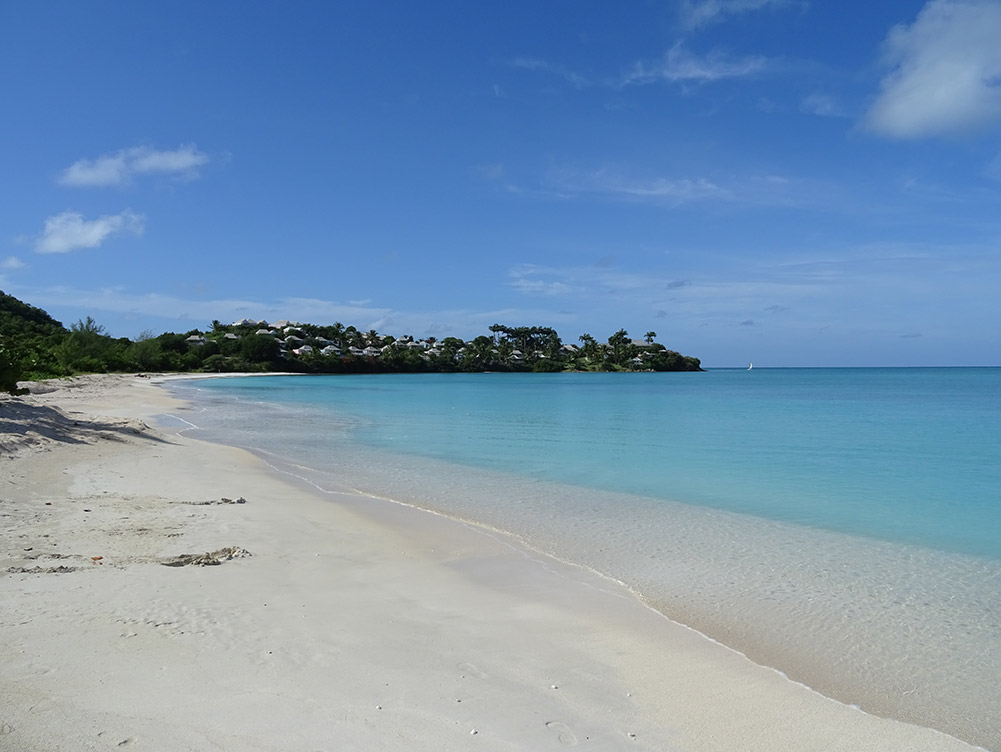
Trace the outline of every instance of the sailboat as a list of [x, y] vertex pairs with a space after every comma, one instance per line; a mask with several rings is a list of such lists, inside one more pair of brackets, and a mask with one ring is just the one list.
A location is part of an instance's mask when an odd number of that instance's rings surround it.
[[753, 368], [753, 363], [749, 363], [747, 370], [752, 370]]

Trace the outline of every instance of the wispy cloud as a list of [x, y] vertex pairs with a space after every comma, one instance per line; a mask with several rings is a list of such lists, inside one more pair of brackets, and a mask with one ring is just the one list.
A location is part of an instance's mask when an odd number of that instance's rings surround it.
[[823, 117], [832, 117], [839, 118], [848, 117], [847, 113], [838, 101], [832, 95], [816, 92], [809, 95], [802, 100], [800, 107], [801, 111], [807, 113]]
[[13, 256], [9, 256], [1, 261], [0, 262], [0, 269], [10, 271], [20, 269], [25, 266], [24, 262]]
[[99, 247], [109, 236], [126, 233], [140, 236], [144, 228], [144, 217], [128, 209], [119, 214], [103, 216], [93, 220], [86, 220], [80, 212], [66, 211], [46, 219], [44, 230], [35, 242], [35, 250], [40, 253], [63, 253], [82, 248], [90, 248]]
[[846, 204], [836, 188], [819, 182], [771, 174], [764, 175], [678, 176], [629, 176], [606, 167], [587, 171], [571, 167], [551, 168], [544, 178], [544, 190], [535, 193], [562, 200], [591, 197], [656, 205], [671, 209], [707, 203], [798, 208], [815, 208], [827, 211], [843, 211]]
[[894, 138], [913, 139], [955, 134], [982, 128], [1001, 118], [1001, 3], [990, 0], [932, 0], [924, 6], [913, 24], [893, 27], [885, 42], [885, 61], [892, 68], [882, 82], [880, 92], [867, 114], [865, 124], [872, 131]]
[[683, 0], [680, 7], [681, 22], [686, 28], [693, 29], [724, 21], [729, 17], [768, 8], [790, 5], [790, 0]]
[[[945, 315], [955, 320], [950, 326], [988, 314], [987, 291], [1001, 280], [1001, 266], [992, 247], [921, 247], [889, 245], [799, 253], [751, 260], [737, 252], [723, 265], [671, 274], [670, 266], [646, 270], [608, 269], [595, 266], [550, 266], [522, 264], [509, 272], [519, 289], [541, 301], [550, 298], [548, 292], [561, 284], [574, 290], [560, 298], [561, 304], [579, 308], [592, 318], [627, 320], [669, 318], [690, 331], [703, 326], [723, 329], [750, 325], [762, 330], [794, 332], [818, 331], [823, 326], [855, 327], [875, 322], [886, 331], [917, 331], [940, 325]], [[935, 296], [951, 305], [930, 310], [920, 302]], [[985, 301], [963, 306], [959, 301]], [[857, 301], [846, 309], [845, 299]]]
[[536, 296], [552, 296], [569, 295], [583, 292], [585, 288], [580, 284], [571, 278], [559, 279], [546, 279], [552, 274], [548, 269], [531, 264], [521, 264], [508, 271], [512, 287], [524, 294]]
[[984, 175], [992, 180], [1001, 181], [1001, 153], [998, 153], [984, 168]]
[[734, 57], [721, 50], [715, 50], [701, 56], [687, 50], [680, 41], [669, 49], [661, 59], [650, 62], [638, 61], [623, 75], [616, 77], [587, 78], [563, 65], [534, 58], [518, 58], [511, 63], [520, 68], [548, 73], [560, 77], [578, 90], [594, 86], [617, 89], [632, 85], [663, 83], [702, 84], [728, 79], [749, 77], [767, 71], [770, 62], [762, 56]]
[[576, 296], [583, 300], [597, 301], [605, 298], [623, 296], [637, 303], [654, 299], [661, 300], [672, 298], [681, 290], [689, 286], [690, 281], [654, 274], [625, 271], [598, 265], [588, 266], [554, 267], [527, 263], [518, 265], [509, 270], [511, 285], [525, 295], [538, 297], [565, 296]]
[[174, 150], [158, 150], [148, 147], [135, 147], [100, 156], [95, 159], [81, 159], [66, 169], [58, 179], [59, 184], [75, 187], [97, 187], [118, 186], [127, 184], [137, 175], [160, 174], [189, 179], [197, 177], [197, 169], [210, 159], [193, 144], [185, 144]]
[[732, 198], [727, 190], [707, 178], [674, 178], [658, 177], [642, 179], [619, 176], [605, 169], [600, 169], [584, 172], [568, 168], [550, 170], [546, 182], [562, 197], [576, 196], [588, 194], [652, 202], [673, 206], [704, 200], [726, 200]]
[[708, 83], [725, 79], [742, 78], [759, 74], [767, 69], [769, 63], [765, 57], [757, 56], [735, 58], [717, 49], [703, 56], [697, 55], [685, 49], [682, 44], [678, 42], [659, 61], [652, 63], [637, 62], [618, 84], [622, 86], [649, 84], [658, 82], [679, 83]]
[[588, 87], [592, 84], [587, 78], [560, 64], [550, 62], [536, 58], [524, 57], [512, 60], [512, 64], [516, 67], [534, 71], [540, 71], [552, 74], [561, 78], [568, 82], [576, 88], [581, 89]]

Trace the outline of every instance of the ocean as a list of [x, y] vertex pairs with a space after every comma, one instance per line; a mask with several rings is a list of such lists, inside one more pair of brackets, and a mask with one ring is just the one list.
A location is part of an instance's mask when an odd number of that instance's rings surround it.
[[356, 490], [377, 499], [393, 499], [511, 533], [533, 548], [617, 579], [654, 609], [824, 694], [872, 713], [929, 726], [992, 750], [1001, 750], [1001, 417], [1001, 368], [753, 369], [689, 373], [268, 376], [171, 382], [171, 388], [192, 406], [176, 415], [194, 426], [191, 436], [250, 448], [280, 468], [328, 490]]

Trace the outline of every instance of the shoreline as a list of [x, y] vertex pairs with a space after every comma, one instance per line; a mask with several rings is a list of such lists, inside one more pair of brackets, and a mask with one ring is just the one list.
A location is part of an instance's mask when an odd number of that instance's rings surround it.
[[[179, 403], [153, 380], [108, 376], [78, 380], [83, 386], [0, 402], [0, 417], [15, 414], [0, 437], [32, 438], [31, 420], [44, 430], [34, 447], [0, 459], [9, 483], [3, 484], [3, 610], [0, 654], [9, 670], [0, 686], [0, 750], [105, 749], [127, 741], [141, 748], [238, 749], [369, 748], [411, 750], [452, 748], [531, 749], [589, 743], [600, 749], [702, 750], [763, 749], [969, 750], [975, 748], [934, 730], [879, 718], [835, 702], [664, 616], [609, 579], [531, 551], [513, 538], [409, 506], [345, 493], [310, 491], [244, 450], [190, 439], [181, 430], [143, 425]], [[161, 566], [170, 556], [228, 549], [249, 551], [218, 566]], [[39, 411], [61, 406], [66, 418], [38, 424]], [[68, 566], [76, 571], [6, 572], [10, 568]], [[61, 558], [29, 558], [46, 542]], [[16, 415], [35, 412], [19, 435]]]

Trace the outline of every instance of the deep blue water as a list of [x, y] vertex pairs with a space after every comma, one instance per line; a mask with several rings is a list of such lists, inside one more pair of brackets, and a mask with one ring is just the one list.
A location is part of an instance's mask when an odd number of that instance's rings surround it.
[[797, 524], [1001, 559], [1001, 368], [915, 368], [911, 369], [759, 369], [670, 374], [470, 374], [248, 378], [202, 381], [198, 388], [247, 400], [286, 403], [350, 426], [349, 440], [378, 448], [534, 478], [713, 507]]

